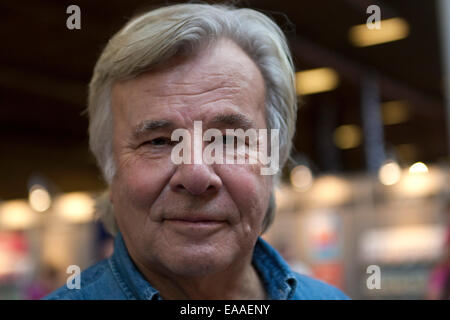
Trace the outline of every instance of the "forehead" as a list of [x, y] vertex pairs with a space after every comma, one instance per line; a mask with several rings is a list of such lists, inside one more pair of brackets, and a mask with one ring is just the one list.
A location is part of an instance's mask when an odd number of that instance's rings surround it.
[[[120, 117], [114, 118], [132, 125], [146, 118], [157, 120], [169, 117], [177, 117], [180, 122], [201, 120], [216, 113], [220, 113], [233, 111], [244, 114], [253, 119], [256, 123], [264, 121], [265, 90], [263, 78], [255, 63], [232, 41], [223, 39], [219, 41], [213, 46], [204, 49], [191, 57], [174, 57], [156, 69], [141, 75], [133, 79], [116, 83], [113, 88], [113, 112]], [[176, 122], [178, 119], [169, 119]]]

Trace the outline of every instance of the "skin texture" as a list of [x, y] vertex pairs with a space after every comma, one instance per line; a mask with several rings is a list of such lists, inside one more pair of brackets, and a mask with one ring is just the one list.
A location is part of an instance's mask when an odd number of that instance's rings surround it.
[[[189, 57], [176, 56], [157, 68], [134, 79], [116, 83], [113, 88], [112, 105], [114, 121], [114, 156], [117, 166], [117, 171], [111, 185], [111, 197], [117, 222], [132, 260], [150, 283], [159, 290], [164, 299], [265, 299], [265, 292], [257, 273], [251, 264], [253, 248], [262, 230], [262, 222], [268, 206], [272, 177], [260, 175], [261, 164], [185, 164], [175, 165], [169, 156], [174, 144], [170, 140], [171, 132], [177, 128], [187, 129], [193, 137], [194, 120], [202, 120], [203, 132], [210, 128], [217, 128], [224, 132], [226, 128], [234, 129], [242, 127], [241, 123], [211, 121], [222, 115], [238, 115], [251, 120], [253, 129], [266, 128], [265, 115], [265, 90], [263, 77], [254, 62], [232, 41], [222, 38], [214, 44]], [[142, 121], [161, 121], [173, 123], [168, 127], [162, 127], [136, 134], [136, 128], [141, 128]]]

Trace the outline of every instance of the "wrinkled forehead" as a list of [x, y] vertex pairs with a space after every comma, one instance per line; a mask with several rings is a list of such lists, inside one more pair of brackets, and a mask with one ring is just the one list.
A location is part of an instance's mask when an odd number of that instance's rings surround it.
[[257, 66], [249, 56], [236, 44], [232, 40], [222, 39], [207, 46], [203, 46], [196, 52], [187, 55], [185, 54], [178, 55], [160, 64], [151, 71], [156, 75], [164, 75], [167, 77], [173, 76], [178, 77], [182, 75], [200, 83], [208, 76], [233, 84], [237, 81], [252, 83], [262, 76]]
[[[248, 55], [236, 44], [232, 41], [227, 39], [222, 39], [208, 46], [204, 46], [197, 52], [187, 55], [185, 54], [177, 55], [157, 65], [147, 72], [145, 72], [130, 81], [124, 81], [117, 83], [121, 86], [126, 86], [140, 89], [140, 86], [145, 86], [149, 76], [154, 79], [154, 82], [172, 84], [192, 83], [200, 88], [215, 85], [231, 86], [235, 85], [244, 86], [258, 86], [260, 80], [264, 81], [258, 67]], [[165, 88], [159, 88], [160, 91]]]

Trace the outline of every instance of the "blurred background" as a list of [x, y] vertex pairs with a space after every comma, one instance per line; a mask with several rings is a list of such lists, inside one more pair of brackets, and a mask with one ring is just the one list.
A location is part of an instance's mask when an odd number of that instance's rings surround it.
[[[276, 192], [278, 210], [274, 224], [264, 237], [277, 248], [294, 269], [337, 286], [354, 299], [448, 299], [450, 295], [450, 188], [449, 153], [450, 0], [391, 0], [247, 1], [236, 2], [238, 6], [251, 7], [270, 15], [285, 30], [294, 58], [297, 71], [297, 90], [300, 97], [295, 149], [283, 173], [282, 183]], [[25, 1], [0, 1], [0, 185], [0, 299], [37, 299], [66, 283], [68, 265], [78, 265], [82, 269], [110, 255], [113, 249], [111, 239], [94, 217], [94, 201], [106, 188], [88, 147], [86, 106], [87, 88], [96, 59], [109, 38], [133, 15], [169, 1]], [[66, 8], [73, 3], [81, 8], [81, 29], [68, 30]], [[365, 10], [371, 5], [378, 5], [381, 16], [381, 29], [369, 29], [365, 22], [373, 15]], [[381, 274], [379, 287], [373, 277], [378, 267]]]

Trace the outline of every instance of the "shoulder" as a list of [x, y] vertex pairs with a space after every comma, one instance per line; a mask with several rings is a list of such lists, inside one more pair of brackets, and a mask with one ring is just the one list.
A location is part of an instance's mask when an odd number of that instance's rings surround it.
[[294, 272], [297, 280], [297, 286], [295, 294], [293, 298], [295, 299], [308, 300], [349, 300], [350, 298], [341, 291], [335, 287], [324, 282], [305, 275]]
[[66, 284], [55, 291], [44, 297], [44, 300], [79, 300], [102, 299], [119, 299], [123, 298], [121, 291], [116, 282], [109, 266], [109, 260], [105, 259], [83, 271], [80, 275], [80, 289], [69, 289]]

